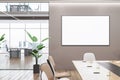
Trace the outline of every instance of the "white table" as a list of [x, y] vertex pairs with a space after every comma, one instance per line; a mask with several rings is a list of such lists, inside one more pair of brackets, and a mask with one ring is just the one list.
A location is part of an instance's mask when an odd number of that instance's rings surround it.
[[[76, 69], [80, 75], [82, 79], [83, 80], [116, 80], [116, 79], [112, 77], [111, 79], [111, 75], [112, 76], [110, 71], [98, 64], [97, 61], [91, 62], [87, 62], [76, 60], [74, 60], [72, 61]], [[119, 76], [117, 79], [118, 80], [120, 80]], [[114, 73], [113, 77], [114, 75], [116, 76], [118, 75], [116, 75]]]

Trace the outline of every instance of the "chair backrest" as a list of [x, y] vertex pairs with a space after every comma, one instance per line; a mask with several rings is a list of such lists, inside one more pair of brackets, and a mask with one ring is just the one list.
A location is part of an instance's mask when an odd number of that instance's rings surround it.
[[[57, 78], [59, 79], [56, 78], [55, 70], [53, 66], [48, 59], [47, 62], [52, 73], [53, 78], [52, 79], [55, 80], [68, 80], [70, 79], [63, 77], [65, 78], [59, 78], [61, 79]], [[51, 74], [51, 73], [50, 72], [50, 74]], [[51, 80], [51, 79], [50, 79], [50, 80]]]
[[48, 80], [48, 78], [45, 72], [44, 71], [42, 72], [40, 78], [41, 76], [41, 80]]
[[48, 59], [55, 69], [55, 62], [52, 56], [48, 56]]
[[55, 76], [55, 69], [52, 64], [48, 59], [47, 61], [48, 65], [49, 65], [53, 75]]
[[83, 61], [95, 61], [96, 59], [94, 53], [85, 53], [83, 57]]
[[[42, 72], [42, 74], [45, 74], [48, 79], [49, 80], [54, 80], [54, 77], [50, 67], [48, 64], [49, 63], [43, 63], [40, 68]], [[42, 80], [44, 80], [46, 78], [42, 77]]]

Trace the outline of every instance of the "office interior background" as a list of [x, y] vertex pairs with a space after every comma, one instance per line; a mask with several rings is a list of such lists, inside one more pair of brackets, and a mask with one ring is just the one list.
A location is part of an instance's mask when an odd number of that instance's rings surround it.
[[[24, 63], [27, 58], [25, 58], [24, 53], [25, 53], [25, 49], [31, 49], [32, 47], [31, 43], [32, 43], [31, 39], [29, 37], [26, 33], [26, 31], [35, 36], [37, 36], [38, 40], [36, 43], [37, 44], [41, 43], [41, 41], [45, 38], [49, 37], [49, 15], [48, 17], [49, 10], [49, 6], [48, 1], [42, 2], [37, 1], [39, 2], [19, 1], [4, 1], [2, 2], [1, 0], [0, 5], [0, 24], [0, 36], [2, 36], [2, 34], [5, 34], [5, 38], [3, 44], [2, 41], [0, 47], [1, 45], [0, 51], [1, 59], [0, 59], [1, 61], [4, 60], [3, 65], [2, 63], [0, 69], [33, 69], [32, 65], [33, 65], [31, 58], [28, 57], [29, 63], [31, 60], [31, 66], [27, 67], [27, 68], [21, 65], [24, 64], [26, 63]], [[42, 58], [43, 56], [44, 62], [46, 60], [49, 54], [49, 41], [48, 39], [45, 43], [44, 41], [45, 48], [41, 50], [41, 53], [43, 54]], [[21, 55], [21, 56], [17, 58], [19, 59], [13, 58], [18, 56], [13, 55], [12, 57], [10, 54], [11, 49], [20, 49]], [[18, 66], [17, 67], [13, 66], [12, 68], [10, 65], [12, 63], [14, 63]], [[18, 59], [18, 62], [14, 62], [15, 60], [17, 61]], [[8, 61], [11, 60], [11, 62]], [[9, 58], [10, 56], [10, 60]], [[23, 63], [21, 63], [22, 61]], [[34, 62], [34, 59], [33, 60]]]
[[[0, 60], [3, 61], [4, 59], [4, 64], [0, 64], [0, 69], [33, 69], [32, 65], [34, 64], [34, 58], [28, 57], [26, 58], [22, 57], [24, 53], [24, 48], [29, 48], [31, 47], [29, 43], [31, 41], [25, 31], [25, 30], [38, 37], [39, 38], [38, 43], [43, 39], [46, 37], [50, 37], [49, 40], [44, 43], [46, 47], [40, 52], [43, 54], [43, 58], [39, 59], [40, 64], [46, 60], [48, 56], [49, 55], [53, 56], [54, 59], [56, 63], [56, 67], [58, 70], [61, 69], [74, 69], [74, 67], [72, 63], [72, 60], [82, 60], [83, 58], [84, 53], [88, 52], [92, 52], [96, 55], [96, 59], [99, 60], [119, 60], [120, 58], [120, 51], [119, 46], [120, 48], [120, 42], [119, 44], [120, 39], [119, 35], [120, 33], [120, 29], [119, 24], [120, 18], [119, 13], [120, 15], [120, 2], [119, 0], [113, 1], [115, 0], [98, 0], [82, 1], [74, 0], [76, 1], [62, 0], [53, 0], [49, 1], [45, 0], [28, 0], [30, 1], [24, 0], [20, 1], [14, 0], [0, 0], [0, 35], [5, 34], [5, 42], [1, 44], [0, 54], [1, 56]], [[109, 45], [62, 45], [62, 16], [109, 16]], [[17, 63], [13, 58], [10, 62], [9, 59], [9, 53], [7, 53], [6, 44], [8, 49], [13, 48], [21, 48], [21, 58], [16, 59]], [[30, 66], [26, 65], [22, 65], [27, 63], [24, 61], [26, 61], [27, 61], [29, 65]], [[12, 63], [16, 63], [17, 64], [12, 66], [9, 64], [14, 64]]]
[[[0, 48], [5, 50], [5, 46], [4, 45], [7, 44], [8, 48], [11, 47], [29, 47], [29, 43], [26, 42], [30, 40], [24, 31], [25, 30], [26, 30], [39, 37], [39, 41], [48, 36], [51, 37], [48, 42], [44, 43], [46, 44], [46, 48], [42, 51], [45, 53], [47, 53], [53, 56], [58, 64], [57, 68], [61, 68], [60, 64], [61, 66], [62, 64], [64, 68], [73, 68], [71, 61], [71, 60], [76, 59], [82, 59], [82, 55], [86, 52], [94, 52], [96, 55], [97, 59], [119, 59], [119, 42], [119, 37], [117, 37], [119, 32], [119, 28], [117, 25], [119, 24], [118, 20], [119, 22], [119, 1], [111, 1], [113, 0], [107, 1], [103, 1], [103, 5], [101, 0], [96, 1], [87, 1], [85, 2], [89, 2], [89, 4], [83, 3], [84, 4], [80, 3], [85, 1], [68, 1], [69, 0], [63, 1], [54, 1], [56, 0], [49, 1], [43, 0], [45, 1], [39, 0], [41, 1], [37, 0], [33, 1], [32, 0], [26, 1], [19, 1], [13, 0], [9, 1], [5, 0], [6, 1], [1, 0], [0, 7], [1, 14], [0, 15], [1, 19], [0, 20], [0, 34], [5, 33], [6, 35], [5, 34], [6, 41], [2, 48]], [[109, 37], [110, 45], [106, 46], [98, 46], [100, 45], [92, 46], [62, 46], [61, 37], [62, 39], [62, 28], [61, 30], [62, 23], [61, 16], [99, 16], [110, 16], [110, 22]], [[61, 58], [66, 59], [66, 56], [68, 59], [63, 63], [61, 60]], [[93, 2], [94, 2], [96, 3], [94, 4]], [[114, 28], [113, 26], [114, 24]]]

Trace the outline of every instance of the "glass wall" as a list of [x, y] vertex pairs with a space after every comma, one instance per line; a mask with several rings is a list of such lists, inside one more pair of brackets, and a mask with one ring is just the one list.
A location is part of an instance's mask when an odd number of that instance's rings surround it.
[[0, 11], [7, 12], [48, 12], [49, 10], [48, 3], [0, 3]]
[[[47, 38], [45, 37], [49, 37], [48, 33], [49, 23], [48, 25], [48, 20], [18, 20], [20, 21], [16, 20], [0, 20], [0, 36], [3, 34], [5, 34], [5, 38], [6, 42], [3, 44], [1, 49], [3, 49], [6, 47], [3, 45], [6, 45], [10, 48], [14, 48], [18, 47], [16, 48], [23, 47], [28, 47], [29, 49], [29, 42], [31, 42], [30, 38], [28, 36], [25, 32], [25, 30], [29, 32], [31, 34], [37, 36], [38, 40], [38, 43], [40, 43], [42, 39]], [[46, 47], [42, 52], [44, 53], [48, 53], [48, 44], [49, 46], [48, 42], [50, 41], [48, 41], [44, 42], [44, 43]]]

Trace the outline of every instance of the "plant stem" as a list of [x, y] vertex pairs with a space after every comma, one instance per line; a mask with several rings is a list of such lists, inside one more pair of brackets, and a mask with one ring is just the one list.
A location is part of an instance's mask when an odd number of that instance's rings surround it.
[[39, 58], [35, 57], [36, 61], [36, 66], [38, 63], [38, 59]]

